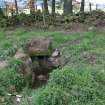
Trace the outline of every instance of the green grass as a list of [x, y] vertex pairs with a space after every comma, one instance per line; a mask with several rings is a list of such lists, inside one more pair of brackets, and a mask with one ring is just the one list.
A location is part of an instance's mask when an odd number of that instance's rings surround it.
[[[28, 31], [24, 29], [19, 28], [17, 29], [8, 31], [0, 30], [0, 59], [3, 59], [8, 60], [13, 59], [17, 49], [23, 46], [27, 40], [35, 38], [48, 38], [52, 39], [54, 48], [59, 48], [61, 52], [61, 61], [63, 66], [63, 70], [56, 70], [52, 73], [51, 74], [51, 78], [48, 83], [48, 85], [44, 88], [38, 89], [40, 90], [33, 92], [32, 90], [32, 95], [35, 100], [35, 102], [33, 98], [33, 102], [36, 104], [31, 103], [30, 105], [104, 105], [105, 103], [103, 99], [105, 94], [104, 90], [104, 77], [101, 78], [101, 75], [104, 76], [105, 70], [105, 34], [100, 32], [91, 32], [77, 33], [69, 35], [70, 34], [66, 35], [62, 32], [52, 32], [32, 31]], [[80, 97], [81, 99], [79, 100], [78, 101], [78, 97], [72, 96], [68, 93], [70, 84], [72, 84], [72, 81], [73, 81], [75, 86], [76, 85], [82, 86], [84, 87], [79, 88], [82, 93], [80, 94], [84, 95], [88, 95], [90, 96], [86, 99], [87, 98], [82, 96]], [[29, 105], [28, 101], [27, 103], [27, 99], [26, 97], [21, 105]], [[95, 100], [90, 100], [91, 95], [93, 96]], [[102, 83], [97, 82], [99, 79]], [[83, 99], [86, 102], [82, 102], [82, 99], [83, 97]], [[97, 76], [96, 80], [94, 80], [95, 76]], [[61, 99], [64, 101], [59, 101], [57, 100]], [[102, 88], [102, 89], [99, 93], [100, 88]], [[65, 83], [67, 87], [64, 87]], [[93, 92], [93, 94], [91, 93], [87, 93], [89, 92]], [[92, 71], [97, 71], [99, 72], [94, 72]], [[94, 83], [96, 83], [94, 88]], [[94, 89], [96, 90], [94, 92], [93, 88]], [[101, 74], [99, 73], [103, 73], [103, 75]], [[100, 85], [101, 83], [101, 87], [99, 87]], [[46, 96], [48, 95], [49, 97]], [[72, 103], [69, 102], [71, 101]]]
[[[54, 48], [61, 46], [60, 49], [62, 54], [62, 58], [64, 61], [67, 57], [69, 59], [68, 63], [70, 64], [68, 65], [75, 65], [73, 64], [80, 65], [84, 65], [82, 64], [91, 65], [93, 63], [97, 65], [101, 65], [103, 68], [103, 66], [105, 63], [105, 59], [104, 55], [105, 51], [105, 35], [101, 33], [97, 32], [91, 32], [77, 33], [70, 35], [64, 35], [64, 33], [62, 32], [49, 32], [33, 31], [29, 31], [19, 28], [18, 29], [7, 31], [1, 30], [0, 33], [0, 58], [3, 59], [7, 59], [13, 56], [18, 48], [24, 45], [27, 40], [35, 38], [49, 38], [53, 40], [53, 44]], [[68, 44], [65, 44], [66, 43]]]

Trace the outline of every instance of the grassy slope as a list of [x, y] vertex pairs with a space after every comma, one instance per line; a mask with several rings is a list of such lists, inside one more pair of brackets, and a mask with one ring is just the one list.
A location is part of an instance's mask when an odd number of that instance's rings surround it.
[[[7, 31], [1, 30], [0, 33], [0, 59], [8, 59], [13, 57], [17, 48], [21, 46], [25, 43], [25, 41], [29, 39], [39, 37], [37, 38], [44, 37], [48, 37], [53, 39], [53, 45], [54, 47], [58, 47], [60, 48], [62, 56], [62, 65], [63, 63], [66, 67], [68, 65], [70, 69], [71, 68], [79, 70], [102, 70], [103, 72], [105, 65], [105, 35], [102, 33], [96, 32], [92, 32], [78, 33], [71, 35], [64, 35], [64, 33], [62, 32], [42, 32], [26, 31], [22, 29], [17, 29], [13, 31]], [[48, 87], [44, 90], [43, 90], [41, 94], [44, 98], [45, 97], [43, 92], [45, 92], [47, 95], [46, 90], [46, 89], [50, 92], [51, 92], [49, 87]], [[53, 94], [58, 94], [60, 91], [62, 95], [62, 91], [58, 89], [60, 88], [54, 87], [55, 89], [53, 90], [51, 87], [52, 91], [58, 90], [56, 91], [59, 91]], [[85, 80], [84, 79], [85, 73], [82, 78], [81, 75], [79, 79]], [[39, 104], [39, 103], [36, 105], [47, 105], [45, 101], [45, 104]], [[40, 93], [41, 91], [39, 91], [36, 95], [38, 94], [40, 98]], [[54, 81], [54, 77], [52, 76], [53, 79], [50, 81]], [[65, 67], [64, 67], [65, 70], [67, 68]], [[55, 104], [50, 104], [53, 105], [57, 105]], [[91, 104], [86, 104], [89, 105], [93, 105]], [[82, 83], [85, 81], [81, 81]], [[72, 105], [76, 105], [75, 103]], [[27, 104], [23, 104], [21, 105], [25, 105]], [[60, 45], [62, 47], [59, 47]], [[34, 97], [38, 98], [36, 96]], [[59, 96], [58, 99], [60, 98]], [[66, 61], [67, 59], [67, 63]], [[33, 103], [32, 105], [34, 105]], [[58, 73], [59, 75], [59, 72]], [[68, 72], [67, 73], [68, 75]], [[90, 74], [89, 75], [90, 77]], [[49, 83], [50, 85], [50, 82]]]
[[[105, 35], [101, 33], [96, 32], [92, 32], [78, 33], [71, 35], [64, 35], [64, 33], [62, 32], [36, 32], [32, 31], [28, 32], [22, 29], [17, 29], [14, 31], [5, 31], [1, 30], [0, 33], [0, 58], [2, 59], [6, 59], [10, 57], [10, 56], [12, 57], [15, 53], [16, 49], [24, 44], [26, 40], [38, 37], [38, 38], [43, 37], [45, 37], [53, 39], [53, 46], [56, 47], [62, 46], [60, 47], [62, 55], [62, 59], [67, 60], [69, 64], [74, 66], [78, 65], [82, 65], [84, 64], [88, 66], [88, 67], [92, 66], [93, 67], [104, 67], [105, 63], [105, 55], [104, 57], [105, 49]], [[64, 61], [63, 63], [65, 63]]]

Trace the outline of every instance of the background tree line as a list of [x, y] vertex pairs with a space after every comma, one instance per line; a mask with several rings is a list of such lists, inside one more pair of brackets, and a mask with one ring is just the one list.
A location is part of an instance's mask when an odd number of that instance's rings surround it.
[[[72, 5], [73, 1], [74, 0], [61, 0], [61, 2], [64, 2], [64, 6], [63, 4], [64, 9], [64, 13], [67, 14], [72, 14], [73, 12], [73, 3]], [[47, 14], [48, 12], [48, 0], [43, 0], [44, 4], [44, 9], [46, 12]], [[85, 0], [81, 0], [81, 3], [80, 12], [84, 13]], [[56, 1], [55, 3], [56, 0], [52, 0], [52, 13], [55, 13], [55, 7], [56, 3], [55, 5]]]
[[[74, 0], [60, 0], [61, 3], [63, 3], [63, 10], [65, 14], [72, 14], [73, 12], [73, 3], [72, 5], [73, 1]], [[43, 0], [43, 10], [47, 15], [49, 13], [48, 6], [48, 0]], [[52, 13], [55, 13], [56, 9], [56, 0], [51, 0], [51, 7]], [[35, 6], [34, 5], [36, 0], [28, 0], [26, 1], [32, 4], [30, 4], [32, 7], [30, 7], [30, 11], [33, 11], [33, 7], [34, 9], [35, 11]], [[81, 3], [80, 12], [84, 13], [84, 10], [85, 0], [81, 0]], [[18, 13], [18, 3], [19, 1], [18, 0], [14, 0], [16, 10], [15, 11], [17, 15]]]

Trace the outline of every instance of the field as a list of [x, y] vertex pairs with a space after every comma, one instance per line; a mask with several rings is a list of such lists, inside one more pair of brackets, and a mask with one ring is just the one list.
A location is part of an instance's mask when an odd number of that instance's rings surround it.
[[[17, 84], [17, 89], [20, 91], [18, 92], [24, 96], [23, 101], [18, 105], [104, 105], [105, 103], [105, 50], [105, 34], [104, 32], [94, 31], [75, 33], [68, 33], [57, 31], [59, 32], [49, 32], [29, 30], [21, 28], [18, 28], [13, 30], [11, 29], [7, 30], [3, 29], [0, 29], [0, 61], [6, 61], [10, 62], [11, 67], [7, 69], [1, 69], [0, 72], [0, 95], [6, 96], [8, 92], [8, 89], [6, 92], [7, 86], [8, 85], [13, 84]], [[16, 71], [20, 69], [19, 68], [18, 61], [14, 60], [14, 56], [16, 52], [19, 48], [23, 47], [27, 40], [32, 39], [35, 38], [48, 38], [52, 39], [53, 43], [53, 47], [59, 49], [61, 54], [61, 63], [62, 67], [60, 70], [59, 68], [50, 73], [50, 78], [47, 85], [39, 88], [38, 90], [28, 89], [29, 88], [23, 86], [24, 82], [23, 78], [22, 77], [20, 78], [21, 75]], [[2, 105], [14, 105], [9, 101], [5, 101], [7, 102], [2, 103]], [[30, 95], [31, 99], [29, 101], [29, 97]], [[21, 81], [17, 80], [21, 78]], [[6, 84], [2, 83], [4, 82], [8, 84]], [[14, 76], [11, 74], [14, 73]], [[17, 72], [13, 72], [13, 70], [15, 71]]]

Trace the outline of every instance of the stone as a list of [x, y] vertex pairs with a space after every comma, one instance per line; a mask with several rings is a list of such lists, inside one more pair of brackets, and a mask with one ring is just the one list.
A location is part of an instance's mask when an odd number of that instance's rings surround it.
[[12, 102], [17, 104], [17, 103], [21, 102], [22, 97], [23, 99], [22, 95], [14, 94], [12, 94], [8, 93], [7, 95], [11, 97]]
[[20, 49], [18, 49], [14, 57], [17, 59], [24, 61], [28, 59], [29, 58], [28, 53], [27, 55], [21, 47]]
[[60, 57], [55, 57], [57, 58], [50, 58], [52, 64], [54, 68], [56, 68], [60, 67], [61, 62]]
[[0, 70], [4, 69], [9, 66], [8, 62], [6, 61], [0, 61]]
[[36, 78], [38, 78], [38, 80], [43, 81], [47, 81], [47, 79], [45, 75], [40, 75]]
[[23, 63], [24, 66], [22, 70], [26, 83], [26, 84], [29, 88], [31, 84], [32, 86], [32, 77], [33, 79], [32, 75], [33, 76], [32, 63], [31, 59], [30, 58], [25, 61]]
[[0, 103], [3, 103], [5, 101], [4, 97], [0, 96]]
[[52, 54], [51, 56], [54, 57], [56, 57], [60, 55], [60, 51], [57, 49], [55, 49], [55, 50]]
[[25, 51], [21, 48], [19, 49], [18, 49], [14, 57], [17, 59], [21, 60], [23, 64], [23, 66], [21, 72], [22, 72], [26, 82], [26, 83], [28, 87], [32, 82], [32, 76], [33, 72], [32, 67], [32, 61], [28, 54], [24, 52]]
[[16, 88], [15, 85], [10, 85], [8, 89], [10, 91], [8, 92], [12, 94], [16, 92]]
[[60, 66], [61, 64], [60, 55], [60, 51], [58, 49], [54, 49], [56, 50], [54, 51], [49, 59], [53, 66], [54, 67], [56, 68]]
[[52, 51], [52, 44], [50, 39], [31, 39], [33, 40], [28, 41], [26, 45], [26, 49], [29, 55], [32, 56], [47, 56], [51, 55]]
[[90, 26], [88, 29], [88, 31], [94, 31], [95, 29], [95, 27], [94, 26]]

